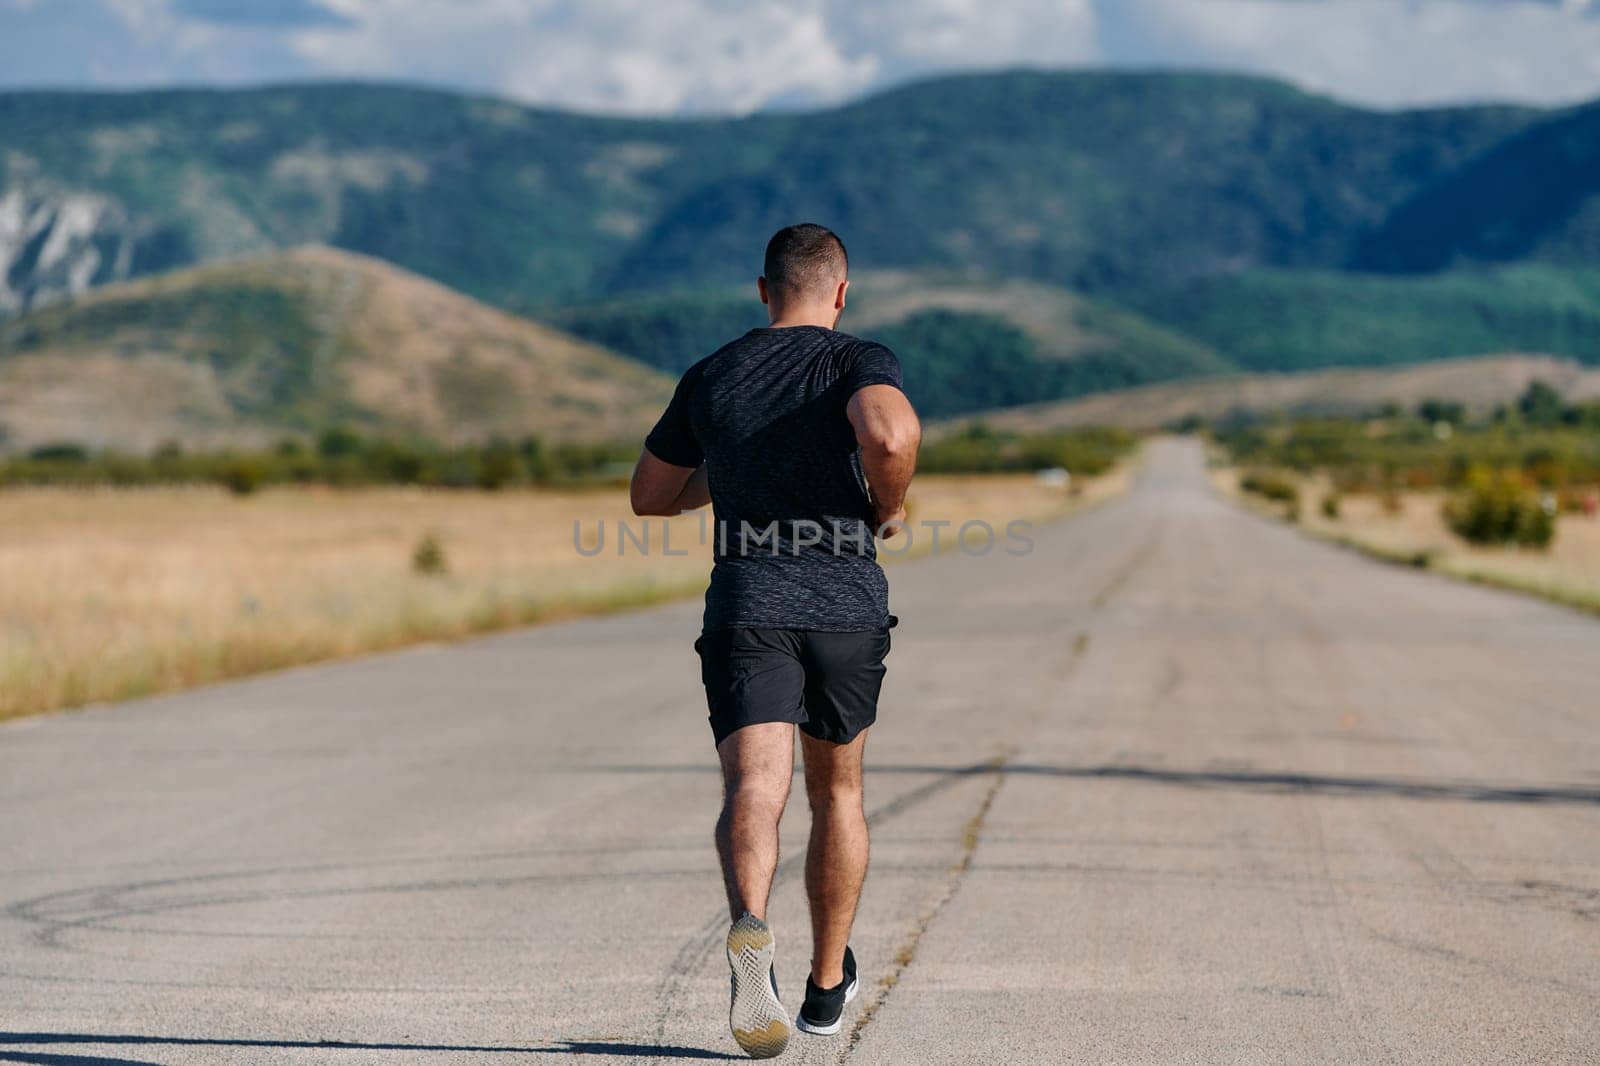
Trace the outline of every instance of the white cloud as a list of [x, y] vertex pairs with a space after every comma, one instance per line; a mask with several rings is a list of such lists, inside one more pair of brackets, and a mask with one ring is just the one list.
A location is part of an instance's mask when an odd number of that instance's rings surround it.
[[1384, 106], [1498, 98], [1551, 104], [1600, 95], [1600, 0], [697, 0], [126, 0], [0, 0], [0, 84], [133, 85], [205, 82], [230, 84], [302, 77], [367, 77], [430, 82], [545, 104], [624, 112], [748, 112], [765, 106], [832, 103], [916, 75], [948, 70], [1011, 66], [1176, 66], [1241, 69], [1279, 76], [1348, 99]]
[[1543, 103], [1567, 102], [1600, 94], [1600, 18], [1593, 17], [1593, 0], [1304, 0], [1295, 3], [1284, 0], [1109, 0], [1102, 8], [1116, 11], [1115, 35], [1107, 33], [1106, 51], [1125, 61], [1152, 61], [1248, 70], [1288, 77], [1300, 84], [1349, 99], [1384, 105], [1410, 105], [1495, 99]]
[[518, 4], [500, 0], [463, 0], [446, 8], [426, 0], [328, 0], [352, 26], [306, 30], [294, 35], [295, 48], [311, 63], [355, 73], [418, 77], [505, 93], [524, 100], [590, 108], [638, 112], [697, 110], [744, 112], [788, 96], [827, 101], [856, 94], [876, 81], [879, 65], [869, 50], [848, 55], [833, 35], [821, 4], [794, 4], [777, 0], [640, 3], [629, 0], [565, 0]]
[[1024, 64], [1059, 65], [1092, 63], [1100, 59], [1096, 47], [1096, 13], [1094, 0], [1015, 0], [1006, 4], [987, 0], [924, 0], [913, 4], [844, 2], [833, 4], [833, 16], [864, 42], [879, 50], [894, 67], [921, 66], [946, 68], [985, 67]]

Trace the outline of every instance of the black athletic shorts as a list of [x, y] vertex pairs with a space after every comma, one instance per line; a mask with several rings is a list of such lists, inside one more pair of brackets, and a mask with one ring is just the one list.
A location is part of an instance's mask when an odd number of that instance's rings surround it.
[[710, 723], [717, 745], [743, 726], [772, 722], [792, 722], [812, 737], [840, 744], [848, 743], [875, 721], [879, 694], [885, 673], [884, 659], [890, 649], [890, 628], [856, 632], [737, 627], [707, 631], [695, 643], [708, 702]]

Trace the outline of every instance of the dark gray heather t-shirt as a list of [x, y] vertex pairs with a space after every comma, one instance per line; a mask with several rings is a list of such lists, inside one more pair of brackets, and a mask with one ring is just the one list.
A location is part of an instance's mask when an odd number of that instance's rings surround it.
[[899, 361], [887, 347], [820, 326], [755, 329], [686, 370], [666, 411], [646, 439], [647, 450], [665, 462], [689, 468], [707, 464], [713, 511], [714, 568], [706, 598], [704, 625], [707, 630], [737, 626], [835, 631], [875, 630], [888, 626], [887, 582], [876, 558], [869, 498], [846, 405], [855, 391], [875, 383], [903, 387]]

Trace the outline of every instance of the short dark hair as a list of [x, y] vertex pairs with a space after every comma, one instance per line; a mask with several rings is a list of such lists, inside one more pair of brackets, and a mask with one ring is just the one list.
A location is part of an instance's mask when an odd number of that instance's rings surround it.
[[782, 228], [770, 240], [765, 253], [764, 274], [769, 291], [783, 298], [825, 296], [834, 281], [848, 274], [848, 256], [842, 240], [828, 228], [814, 223], [803, 223]]

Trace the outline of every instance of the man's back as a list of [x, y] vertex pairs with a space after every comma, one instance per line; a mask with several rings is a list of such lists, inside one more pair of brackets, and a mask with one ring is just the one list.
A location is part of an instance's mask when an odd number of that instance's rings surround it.
[[707, 597], [705, 629], [747, 626], [834, 631], [876, 630], [888, 624], [887, 586], [874, 554], [872, 505], [858, 457], [857, 440], [845, 409], [852, 395], [868, 385], [901, 385], [900, 367], [893, 353], [883, 346], [818, 326], [754, 329], [687, 370], [669, 407], [646, 442], [651, 453], [683, 468], [706, 464], [715, 516], [715, 567]]

